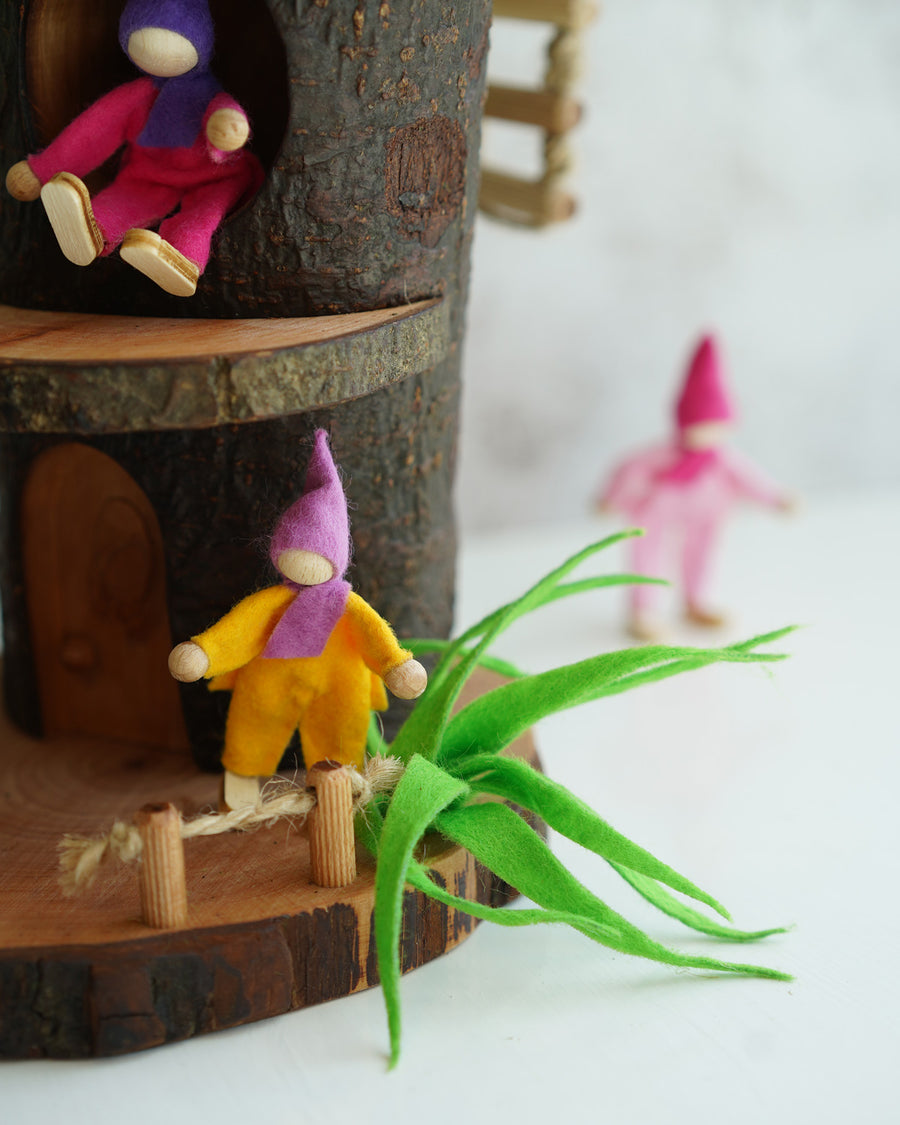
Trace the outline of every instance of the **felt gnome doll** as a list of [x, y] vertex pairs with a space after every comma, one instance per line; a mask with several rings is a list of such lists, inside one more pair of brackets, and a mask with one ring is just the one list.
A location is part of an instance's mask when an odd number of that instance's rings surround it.
[[[14, 165], [7, 174], [7, 188], [14, 197], [25, 202], [40, 196], [64, 256], [82, 267], [120, 247], [122, 259], [176, 296], [191, 296], [208, 261], [212, 237], [230, 211], [254, 194], [264, 179], [258, 160], [245, 147], [250, 132], [247, 116], [239, 105], [222, 90], [210, 70], [215, 34], [207, 0], [128, 0], [119, 23], [119, 43], [143, 76], [111, 91], [74, 119], [47, 148]], [[122, 149], [116, 179], [92, 199], [82, 178]], [[147, 229], [163, 219], [158, 232]]]
[[350, 554], [347, 503], [324, 430], [318, 430], [302, 496], [281, 517], [270, 542], [270, 558], [283, 581], [247, 597], [211, 628], [173, 649], [168, 662], [173, 677], [186, 683], [207, 677], [210, 689], [232, 691], [222, 761], [225, 771], [225, 803], [232, 808], [257, 800], [257, 777], [273, 775], [295, 730], [299, 730], [306, 767], [326, 759], [362, 766], [371, 711], [387, 708], [385, 685], [398, 697], [410, 699], [419, 696], [428, 682], [425, 670], [397, 641], [389, 625], [344, 580]]
[[[719, 626], [724, 618], [708, 609], [706, 598], [711, 558], [721, 526], [734, 504], [742, 498], [785, 510], [792, 505], [787, 495], [752, 465], [726, 445], [736, 415], [724, 379], [719, 350], [714, 337], [704, 336], [694, 350], [675, 409], [676, 433], [674, 440], [634, 455], [619, 466], [597, 500], [600, 508], [620, 512], [644, 530], [644, 536], [632, 540], [632, 567], [638, 575], [662, 576], [673, 553], [679, 561], [687, 619], [696, 625]], [[661, 634], [654, 610], [658, 587], [637, 584], [630, 589], [630, 630], [637, 639], [652, 640]]]

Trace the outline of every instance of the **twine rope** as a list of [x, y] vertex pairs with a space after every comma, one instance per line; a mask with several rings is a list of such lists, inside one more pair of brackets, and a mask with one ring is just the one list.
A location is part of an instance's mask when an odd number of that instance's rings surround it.
[[[284, 818], [302, 824], [317, 803], [314, 790], [299, 787], [285, 779], [272, 779], [263, 786], [256, 804], [221, 813], [215, 812], [205, 813], [181, 822], [181, 839], [215, 835], [235, 831], [250, 831], [271, 826]], [[143, 846], [139, 830], [132, 822], [116, 821], [105, 835], [95, 837], [67, 834], [60, 840], [60, 885], [65, 895], [72, 896], [86, 890], [92, 885], [101, 866], [111, 858], [128, 863], [140, 858]], [[405, 768], [399, 758], [378, 755], [368, 760], [363, 772], [350, 770], [354, 811], [363, 812], [377, 795], [393, 791]]]

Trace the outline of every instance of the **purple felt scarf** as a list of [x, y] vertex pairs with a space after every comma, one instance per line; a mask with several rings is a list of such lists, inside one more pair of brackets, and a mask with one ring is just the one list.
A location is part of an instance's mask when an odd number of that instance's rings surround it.
[[119, 26], [119, 42], [127, 55], [129, 38], [134, 32], [153, 27], [172, 31], [186, 38], [198, 53], [198, 64], [186, 74], [170, 78], [153, 78], [160, 91], [136, 143], [146, 147], [173, 148], [190, 148], [199, 135], [206, 109], [221, 87], [209, 69], [214, 43], [214, 28], [207, 0], [130, 0], [123, 12]]
[[262, 655], [266, 658], [290, 659], [304, 657], [314, 657], [321, 654], [331, 634], [344, 612], [351, 588], [348, 582], [338, 577], [320, 585], [304, 587], [286, 580], [284, 584], [298, 592], [295, 597], [288, 605], [271, 636]]

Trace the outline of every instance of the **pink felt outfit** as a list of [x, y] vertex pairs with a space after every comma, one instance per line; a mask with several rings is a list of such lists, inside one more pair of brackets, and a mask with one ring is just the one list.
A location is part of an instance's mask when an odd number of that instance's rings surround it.
[[[725, 382], [717, 346], [713, 337], [703, 336], [694, 350], [674, 412], [678, 435], [671, 443], [642, 452], [620, 465], [600, 498], [602, 504], [623, 513], [633, 524], [644, 529], [644, 537], [632, 540], [632, 565], [635, 573], [664, 578], [665, 560], [673, 551], [680, 555], [682, 581], [687, 605], [696, 608], [704, 604], [711, 559], [720, 527], [733, 505], [742, 498], [775, 507], [783, 501], [783, 494], [773, 482], [734, 451], [720, 444], [694, 450], [685, 439], [685, 432], [695, 425], [732, 421], [736, 415]], [[657, 587], [640, 585], [631, 588], [632, 612], [637, 615], [646, 614], [655, 600]]]
[[[782, 491], [758, 469], [731, 449], [719, 448], [704, 468], [688, 481], [664, 479], [683, 455], [678, 441], [642, 452], [626, 461], [616, 471], [601, 498], [604, 504], [624, 514], [631, 523], [646, 530], [643, 537], [632, 540], [632, 567], [636, 573], [664, 578], [667, 560], [673, 551], [680, 554], [681, 576], [687, 603], [695, 607], [705, 603], [711, 558], [721, 526], [735, 502], [744, 499], [775, 507], [784, 500]], [[631, 606], [635, 613], [647, 613], [655, 602], [658, 587], [641, 585], [630, 588]]]
[[208, 261], [212, 236], [227, 214], [259, 188], [264, 174], [254, 155], [245, 149], [230, 153], [213, 148], [206, 136], [206, 124], [214, 111], [228, 107], [243, 112], [233, 98], [222, 92], [215, 95], [206, 109], [198, 136], [190, 147], [157, 148], [137, 144], [137, 139], [147, 122], [160, 88], [146, 75], [113, 90], [84, 111], [41, 153], [27, 157], [29, 166], [42, 185], [62, 170], [83, 178], [125, 145], [120, 168], [114, 182], [91, 199], [94, 215], [104, 239], [103, 255], [113, 252], [129, 229], [147, 227], [164, 218], [158, 234], [203, 271]]

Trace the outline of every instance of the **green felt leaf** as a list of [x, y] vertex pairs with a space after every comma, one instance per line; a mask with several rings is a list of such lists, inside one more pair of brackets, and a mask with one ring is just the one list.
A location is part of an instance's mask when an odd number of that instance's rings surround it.
[[784, 638], [797, 630], [798, 626], [794, 625], [789, 625], [767, 633], [758, 635], [744, 641], [733, 644], [730, 647], [738, 651], [747, 651], [768, 645]]
[[612, 867], [643, 897], [662, 912], [693, 929], [722, 939], [740, 942], [756, 940], [775, 934], [788, 932], [788, 927], [776, 927], [754, 931], [744, 931], [718, 923], [683, 903], [670, 894], [653, 879], [610, 860]]
[[[639, 584], [668, 585], [667, 580], [634, 574], [614, 574], [583, 579], [575, 582], [561, 584], [544, 593], [535, 608], [540, 608], [567, 597], [608, 587]], [[488, 616], [454, 640], [443, 640], [431, 638], [404, 638], [402, 644], [417, 656], [435, 653], [455, 657], [466, 654], [465, 643], [481, 635], [507, 610], [516, 603], [509, 603]], [[479, 665], [511, 678], [517, 678], [525, 674], [514, 665], [500, 658], [484, 655], [478, 661]], [[449, 671], [449, 666], [442, 660], [431, 678]]]
[[[574, 569], [591, 556], [615, 543], [640, 532], [628, 531], [611, 536], [576, 553], [534, 585], [519, 598], [495, 612], [451, 643], [430, 680], [429, 686], [400, 730], [393, 744], [392, 752], [406, 762], [416, 752], [433, 759], [437, 754], [449, 719], [463, 685], [496, 636], [522, 615], [543, 604], [553, 591]], [[474, 636], [480, 636], [480, 641], [461, 655]]]
[[[402, 643], [403, 647], [409, 649], [415, 657], [437, 653], [446, 653], [451, 647], [455, 646], [455, 642], [447, 640], [414, 638], [403, 638]], [[482, 655], [477, 662], [479, 666], [498, 673], [512, 680], [526, 674], [509, 662], [489, 655]], [[466, 655], [468, 650], [462, 650], [460, 655]]]
[[548, 826], [610, 862], [663, 882], [674, 889], [708, 905], [725, 918], [730, 917], [722, 905], [687, 879], [617, 831], [563, 786], [541, 774], [521, 760], [484, 754], [461, 762], [453, 772], [470, 783], [473, 793], [487, 793], [507, 799], [538, 815]]
[[416, 755], [411, 758], [393, 794], [380, 834], [375, 883], [374, 927], [377, 951], [377, 960], [388, 1017], [392, 1067], [399, 1057], [400, 1035], [399, 981], [400, 975], [399, 939], [401, 930], [403, 890], [407, 870], [416, 844], [439, 812], [468, 792], [468, 785], [439, 769], [420, 756]]
[[492, 907], [457, 896], [447, 891], [433, 880], [425, 866], [413, 861], [407, 871], [407, 882], [418, 890], [446, 905], [454, 907], [481, 920], [486, 920], [499, 925], [513, 928], [539, 924], [565, 924], [585, 932], [595, 940], [602, 941], [602, 936], [616, 937], [616, 932], [609, 927], [569, 912], [541, 909], [510, 909], [506, 907]]
[[783, 655], [753, 652], [734, 646], [718, 649], [700, 649], [675, 646], [648, 645], [604, 654], [538, 674], [526, 676], [484, 694], [452, 716], [447, 723], [438, 753], [438, 760], [445, 763], [462, 754], [499, 752], [537, 721], [553, 713], [680, 673], [720, 662], [768, 662], [784, 659]]
[[386, 756], [390, 755], [390, 749], [383, 736], [381, 722], [379, 714], [373, 711], [370, 715], [369, 725], [367, 735], [366, 751], [368, 756], [373, 757], [377, 755]]
[[[565, 924], [577, 929], [601, 944], [605, 944], [603, 937], [607, 935], [617, 938], [619, 933], [611, 927], [595, 923], [575, 914], [555, 910], [535, 909], [510, 909], [506, 907], [493, 907], [478, 903], [453, 895], [431, 879], [427, 868], [413, 861], [407, 873], [407, 882], [424, 893], [444, 904], [453, 907], [480, 919], [508, 927], [520, 927], [538, 924]], [[701, 931], [717, 937], [735, 941], [749, 941], [788, 931], [783, 928], [746, 932], [720, 925], [688, 909], [688, 913], [707, 923], [710, 928]]]
[[373, 857], [377, 857], [380, 838], [383, 827], [383, 816], [373, 801], [363, 810], [358, 810], [354, 818], [354, 827], [356, 839], [360, 841], [366, 849]]
[[471, 851], [476, 858], [501, 878], [515, 886], [521, 893], [544, 908], [576, 916], [588, 924], [575, 923], [575, 928], [620, 952], [678, 966], [729, 972], [784, 980], [792, 978], [768, 967], [723, 961], [719, 959], [685, 954], [670, 949], [655, 941], [595, 896], [565, 868], [536, 833], [512, 810], [503, 804], [486, 803], [445, 810], [436, 816], [436, 826], [449, 839]]

